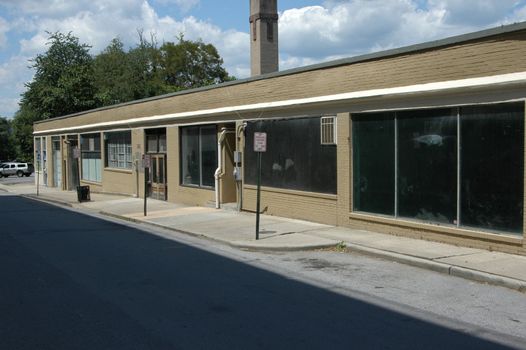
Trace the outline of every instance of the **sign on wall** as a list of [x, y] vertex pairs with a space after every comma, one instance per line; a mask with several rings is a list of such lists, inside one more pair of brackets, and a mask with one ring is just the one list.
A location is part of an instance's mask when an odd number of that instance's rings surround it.
[[255, 132], [254, 135], [254, 152], [266, 152], [267, 140], [267, 134], [262, 132]]
[[143, 155], [143, 168], [150, 168], [151, 166], [151, 156], [147, 154], [145, 155]]

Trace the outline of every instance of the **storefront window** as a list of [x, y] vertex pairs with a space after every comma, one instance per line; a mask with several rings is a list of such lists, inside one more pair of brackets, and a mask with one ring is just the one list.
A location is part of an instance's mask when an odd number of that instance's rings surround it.
[[395, 172], [394, 113], [385, 113], [373, 115], [353, 117], [353, 170], [353, 202], [355, 210], [390, 215], [394, 215], [395, 205], [395, 195], [394, 190]]
[[100, 134], [99, 133], [95, 134], [91, 134], [81, 135], [81, 139], [82, 175], [82, 179], [88, 181], [101, 182], [101, 147]]
[[132, 156], [131, 135], [131, 131], [124, 131], [122, 132], [113, 132], [105, 133], [106, 155], [105, 166], [110, 168], [127, 169], [132, 169]]
[[184, 185], [192, 185], [202, 187], [214, 187], [215, 183], [214, 174], [217, 168], [217, 131], [215, 126], [194, 126], [192, 127], [185, 127], [181, 128], [181, 183]]
[[253, 138], [254, 132], [267, 132], [267, 151], [262, 154], [262, 170], [261, 185], [271, 187], [332, 194], [336, 194], [336, 144], [326, 145], [321, 144], [320, 117], [300, 118], [249, 122], [246, 129], [246, 137], [244, 157], [245, 183], [250, 184], [257, 184], [257, 153], [253, 151]]
[[488, 106], [466, 107], [461, 108], [461, 138], [462, 142], [461, 155], [462, 162], [461, 169], [461, 220], [462, 225], [514, 232], [522, 232], [524, 183], [523, 175], [524, 141], [524, 108], [523, 103]]
[[456, 108], [353, 115], [353, 210], [411, 218], [429, 222], [440, 223], [521, 234], [523, 229], [524, 163], [524, 103], [509, 103]]
[[447, 109], [443, 110], [425, 110], [397, 113], [398, 185], [397, 189], [398, 199], [398, 216], [412, 218], [428, 221], [456, 224], [457, 178], [457, 122], [456, 109]]

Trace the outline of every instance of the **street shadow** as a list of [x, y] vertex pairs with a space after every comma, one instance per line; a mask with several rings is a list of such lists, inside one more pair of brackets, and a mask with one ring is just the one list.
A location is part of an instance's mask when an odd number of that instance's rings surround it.
[[366, 302], [357, 298], [348, 297], [189, 246], [116, 223], [109, 222], [54, 206], [15, 196], [0, 196], [0, 221], [13, 229], [0, 231], [0, 263], [3, 281], [0, 288], [0, 348], [7, 349], [351, 349], [504, 349], [508, 347], [465, 333], [460, 326], [443, 326]]

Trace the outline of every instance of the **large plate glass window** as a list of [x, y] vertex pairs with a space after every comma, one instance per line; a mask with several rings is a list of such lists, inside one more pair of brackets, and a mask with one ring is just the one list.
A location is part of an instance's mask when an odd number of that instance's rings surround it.
[[95, 134], [89, 134], [81, 135], [81, 153], [82, 163], [81, 161], [82, 169], [82, 179], [88, 181], [101, 182], [101, 141], [100, 132]]
[[132, 169], [132, 154], [131, 135], [131, 131], [122, 131], [120, 132], [111, 132], [105, 133], [106, 157], [105, 162], [105, 166], [110, 168], [123, 169]]
[[524, 174], [524, 105], [520, 104], [504, 104], [489, 106], [461, 107], [461, 138], [462, 142], [461, 155], [461, 192], [460, 196], [461, 210], [461, 221], [463, 225], [513, 232], [522, 232], [523, 218]]
[[456, 109], [442, 109], [438, 110], [425, 110], [397, 113], [398, 184], [397, 188], [398, 200], [398, 216], [412, 218], [428, 221], [456, 224], [457, 180], [457, 122]]
[[381, 113], [379, 114], [353, 117], [353, 189], [353, 204], [355, 210], [390, 215], [395, 215], [395, 188], [394, 184], [395, 178], [395, 153], [394, 134], [395, 130], [394, 113]]
[[455, 108], [352, 115], [353, 159], [353, 210], [421, 220], [427, 222], [447, 224], [459, 227], [471, 227], [484, 230], [522, 234], [523, 227], [524, 167], [524, 103], [514, 103], [471, 106]]
[[217, 168], [217, 130], [215, 125], [210, 126], [194, 126], [181, 128], [181, 183], [184, 185], [190, 185], [202, 187], [214, 187], [215, 183], [214, 173]]
[[246, 137], [244, 159], [245, 183], [254, 185], [257, 181], [257, 153], [253, 151], [253, 138], [254, 132], [267, 132], [267, 151], [262, 154], [262, 173], [261, 182], [263, 186], [303, 191], [336, 194], [336, 144], [321, 144], [320, 117], [304, 117], [290, 119], [268, 120], [248, 122], [246, 130]]

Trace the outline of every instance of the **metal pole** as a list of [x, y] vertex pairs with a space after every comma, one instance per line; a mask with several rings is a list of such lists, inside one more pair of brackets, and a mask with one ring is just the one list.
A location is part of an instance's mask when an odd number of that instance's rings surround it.
[[37, 170], [36, 174], [37, 178], [37, 191], [36, 195], [39, 196], [39, 183], [40, 171], [38, 169], [38, 164], [37, 166]]
[[149, 168], [144, 168], [144, 216], [147, 216], [147, 191], [148, 193], [147, 185], [148, 181], [147, 180], [147, 172], [149, 172]]
[[260, 197], [261, 177], [261, 153], [263, 152], [258, 152], [258, 166], [257, 187], [257, 195], [256, 216], [256, 240], [259, 240], [259, 232], [260, 212]]

